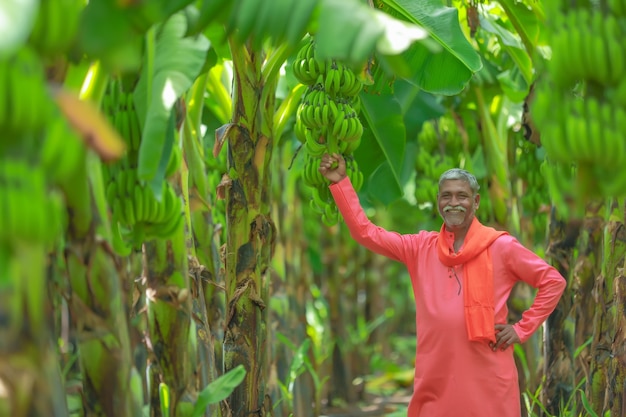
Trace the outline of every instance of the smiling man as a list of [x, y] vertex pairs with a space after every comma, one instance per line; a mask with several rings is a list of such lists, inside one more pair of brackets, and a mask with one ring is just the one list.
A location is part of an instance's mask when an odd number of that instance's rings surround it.
[[[374, 225], [366, 216], [346, 172], [345, 161], [339, 154], [323, 155], [319, 171], [331, 182], [330, 189], [353, 238], [369, 250], [405, 264], [412, 282], [416, 305], [416, 320], [417, 344], [415, 366], [414, 392], [408, 408], [408, 417], [521, 417], [521, 409], [517, 370], [514, 361], [513, 344], [525, 342], [553, 311], [566, 286], [566, 281], [554, 268], [507, 233], [482, 225], [474, 215], [480, 204], [479, 185], [472, 173], [456, 168], [446, 171], [439, 180], [438, 207], [443, 223], [440, 231], [420, 231], [414, 234], [400, 234]], [[517, 323], [508, 323], [507, 300], [514, 285], [521, 280], [538, 289], [532, 305]]]

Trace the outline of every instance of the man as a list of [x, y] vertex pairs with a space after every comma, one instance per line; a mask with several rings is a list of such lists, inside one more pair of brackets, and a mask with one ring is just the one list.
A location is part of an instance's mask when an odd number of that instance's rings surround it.
[[[323, 155], [319, 171], [331, 182], [330, 190], [354, 240], [372, 251], [405, 264], [411, 278], [416, 304], [417, 347], [415, 361], [414, 392], [408, 408], [408, 417], [519, 417], [521, 413], [517, 368], [514, 361], [513, 344], [525, 342], [553, 311], [566, 286], [566, 281], [556, 270], [508, 234], [482, 225], [474, 215], [480, 204], [479, 185], [473, 175], [462, 169], [450, 169], [440, 177], [437, 205], [444, 222], [439, 232], [421, 231], [416, 234], [401, 234], [380, 228], [369, 221], [346, 174], [345, 161], [339, 154]], [[507, 324], [507, 300], [513, 287], [520, 280], [538, 289], [532, 305], [516, 324]]]

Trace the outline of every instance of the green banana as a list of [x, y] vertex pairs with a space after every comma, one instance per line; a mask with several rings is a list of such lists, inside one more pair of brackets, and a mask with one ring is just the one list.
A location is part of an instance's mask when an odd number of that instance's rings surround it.
[[133, 196], [132, 203], [133, 201], [134, 217], [137, 222], [142, 222], [146, 220], [146, 214], [144, 204], [143, 194], [142, 189], [145, 187], [135, 186], [133, 192], [134, 190]]
[[305, 129], [305, 148], [308, 153], [313, 157], [320, 157], [327, 152], [327, 144], [318, 143], [319, 131], [314, 131], [310, 129]]

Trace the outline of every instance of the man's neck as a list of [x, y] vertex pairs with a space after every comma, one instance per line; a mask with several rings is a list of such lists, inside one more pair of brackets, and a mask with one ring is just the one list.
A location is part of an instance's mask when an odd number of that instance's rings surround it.
[[453, 247], [456, 254], [460, 249], [462, 246], [464, 242], [465, 234], [462, 235], [464, 236], [460, 236], [455, 234], [455, 237]]
[[457, 251], [458, 252], [463, 245], [468, 229], [459, 229], [457, 230], [448, 230], [454, 235], [454, 239], [453, 248], [456, 254]]

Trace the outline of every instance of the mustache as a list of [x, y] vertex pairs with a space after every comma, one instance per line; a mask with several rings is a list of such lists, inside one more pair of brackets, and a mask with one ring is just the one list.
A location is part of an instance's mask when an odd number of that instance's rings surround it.
[[466, 210], [464, 207], [460, 206], [454, 206], [448, 205], [443, 208], [444, 213], [450, 210], [459, 210], [463, 212], [466, 212]]

